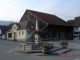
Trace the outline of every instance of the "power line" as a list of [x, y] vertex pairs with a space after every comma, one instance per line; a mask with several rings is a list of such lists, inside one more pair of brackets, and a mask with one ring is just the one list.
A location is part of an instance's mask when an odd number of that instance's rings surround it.
[[74, 18], [75, 17], [69, 16], [68, 16], [60, 14], [55, 13], [55, 15], [58, 15], [66, 17]]

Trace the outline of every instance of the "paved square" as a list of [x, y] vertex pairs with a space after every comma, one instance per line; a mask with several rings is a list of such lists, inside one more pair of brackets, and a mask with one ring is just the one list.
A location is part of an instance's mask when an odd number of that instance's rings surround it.
[[[0, 60], [80, 60], [80, 41], [68, 41], [69, 45], [68, 48], [71, 48], [73, 50], [69, 52], [64, 54], [56, 55], [45, 55], [41, 56], [39, 55], [43, 53], [25, 53], [14, 51], [15, 48], [19, 46], [20, 46], [21, 42], [22, 43], [24, 42], [10, 41], [4, 40], [0, 40]], [[54, 45], [59, 46], [59, 41], [53, 41], [54, 43]]]

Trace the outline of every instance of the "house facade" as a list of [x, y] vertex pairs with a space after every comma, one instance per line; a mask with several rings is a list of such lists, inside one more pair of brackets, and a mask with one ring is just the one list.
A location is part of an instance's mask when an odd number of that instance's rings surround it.
[[7, 40], [15, 40], [16, 36], [16, 32], [18, 28], [18, 26], [14, 23], [11, 27], [7, 32]]
[[[20, 24], [17, 24], [15, 22], [7, 32], [7, 40], [22, 41], [25, 41], [29, 39], [32, 35], [33, 34], [29, 32], [32, 32], [28, 30], [30, 29], [27, 29], [25, 26], [24, 28], [25, 24], [25, 22], [23, 26], [20, 26]], [[27, 26], [27, 21], [25, 21], [26, 23]], [[22, 23], [23, 23], [22, 21], [21, 25]]]
[[0, 26], [0, 35], [2, 35], [3, 31], [2, 33], [2, 29], [6, 27], [7, 26], [1, 25]]
[[73, 27], [69, 26], [65, 26], [53, 25], [49, 25], [44, 31], [44, 35], [43, 35], [45, 39], [48, 38], [51, 40], [52, 40], [59, 39], [57, 40], [64, 39], [72, 39], [73, 38], [72, 31]]
[[34, 41], [34, 37], [32, 33], [33, 30], [35, 30], [36, 24], [36, 18], [37, 20], [39, 25], [39, 29], [42, 29], [43, 31], [43, 33], [39, 36], [41, 36], [41, 40], [53, 40], [68, 39], [73, 39], [73, 26], [69, 23], [54, 15], [41, 12], [39, 12], [31, 10], [26, 10], [24, 14], [19, 22], [19, 24], [15, 24], [15, 22], [7, 32], [7, 39], [9, 40], [24, 41]]
[[74, 18], [76, 19], [70, 20], [67, 22], [73, 25], [71, 26], [75, 26], [73, 28], [73, 34], [74, 38], [78, 37], [79, 39], [80, 35], [80, 16], [76, 17]]
[[0, 25], [0, 38], [2, 39], [6, 39], [6, 31], [11, 27], [8, 26]]
[[79, 26], [75, 26], [73, 29], [73, 36], [75, 37], [79, 37], [80, 27]]

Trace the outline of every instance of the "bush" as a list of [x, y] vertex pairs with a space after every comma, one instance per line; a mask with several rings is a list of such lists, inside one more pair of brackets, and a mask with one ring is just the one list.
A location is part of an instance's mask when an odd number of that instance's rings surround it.
[[65, 40], [64, 40], [59, 44], [64, 45], [68, 45], [68, 42]]
[[2, 36], [0, 36], [0, 39], [2, 39]]
[[43, 43], [42, 48], [43, 49], [47, 50], [51, 50], [53, 47], [53, 45], [48, 43]]
[[44, 31], [40, 29], [41, 30], [34, 30], [32, 31], [33, 35], [36, 34], [40, 34]]
[[65, 40], [64, 40], [59, 44], [63, 47], [61, 48], [67, 48], [68, 44], [69, 43]]

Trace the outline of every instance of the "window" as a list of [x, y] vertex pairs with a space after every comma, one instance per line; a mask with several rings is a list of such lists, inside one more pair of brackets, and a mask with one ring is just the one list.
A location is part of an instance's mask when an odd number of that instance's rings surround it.
[[14, 26], [14, 30], [16, 30], [16, 26]]
[[33, 28], [33, 26], [30, 27]]
[[74, 32], [74, 34], [78, 34], [78, 32]]
[[19, 34], [20, 36], [20, 31]]
[[31, 32], [28, 28], [28, 34], [31, 34]]
[[77, 25], [76, 30], [78, 30], [78, 26]]
[[24, 35], [24, 31], [22, 31], [22, 35]]
[[12, 38], [12, 33], [8, 33], [8, 38]]
[[15, 30], [16, 30], [16, 26], [12, 26], [12, 29]]

